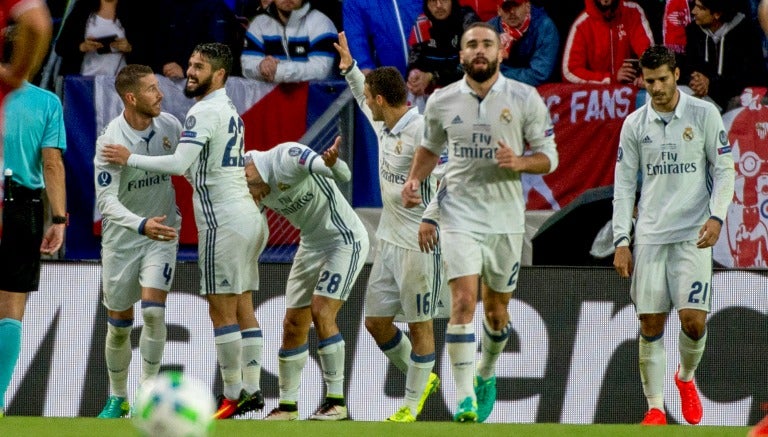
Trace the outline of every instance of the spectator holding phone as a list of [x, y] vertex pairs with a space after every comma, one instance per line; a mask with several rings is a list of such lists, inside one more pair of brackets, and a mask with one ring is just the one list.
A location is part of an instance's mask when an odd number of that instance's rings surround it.
[[118, 71], [128, 63], [149, 63], [147, 59], [140, 58], [146, 52], [144, 43], [137, 28], [137, 22], [134, 11], [138, 11], [141, 1], [97, 0], [78, 0], [64, 22], [55, 50], [62, 59], [60, 74], [65, 75], [75, 74], [92, 75], [116, 75]]

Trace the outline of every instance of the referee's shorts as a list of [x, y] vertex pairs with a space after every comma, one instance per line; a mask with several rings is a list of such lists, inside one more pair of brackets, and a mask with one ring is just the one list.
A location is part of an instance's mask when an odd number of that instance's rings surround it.
[[30, 189], [12, 182], [10, 188], [6, 187], [2, 213], [2, 237], [0, 241], [0, 290], [12, 292], [28, 292], [37, 290], [39, 285], [40, 269], [40, 250], [43, 234], [43, 212], [42, 189]]

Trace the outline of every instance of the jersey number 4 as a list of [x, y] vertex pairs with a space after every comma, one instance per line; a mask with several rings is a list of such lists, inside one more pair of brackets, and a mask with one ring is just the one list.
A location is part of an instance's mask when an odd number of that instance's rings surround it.
[[243, 137], [244, 123], [240, 117], [231, 117], [230, 119], [228, 132], [232, 135], [227, 143], [223, 154], [222, 163], [222, 167], [245, 167], [243, 154], [244, 148], [244, 135]]

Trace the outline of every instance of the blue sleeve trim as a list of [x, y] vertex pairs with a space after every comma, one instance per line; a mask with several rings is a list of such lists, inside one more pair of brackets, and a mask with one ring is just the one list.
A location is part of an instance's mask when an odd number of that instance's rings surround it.
[[619, 244], [624, 241], [629, 241], [628, 237], [624, 236], [614, 242], [614, 247], [618, 247]]
[[145, 235], [145, 226], [148, 219], [149, 218], [144, 218], [141, 222], [138, 228], [138, 233], [141, 235]]
[[436, 226], [438, 226], [438, 224], [436, 221], [426, 218], [422, 218], [422, 223], [425, 223], [430, 224]]

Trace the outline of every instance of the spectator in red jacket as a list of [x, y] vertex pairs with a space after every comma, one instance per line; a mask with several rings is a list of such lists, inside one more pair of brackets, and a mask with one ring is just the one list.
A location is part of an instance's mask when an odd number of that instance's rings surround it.
[[653, 42], [652, 31], [641, 7], [633, 2], [618, 0], [585, 0], [585, 10], [575, 19], [566, 42], [563, 58], [563, 77], [565, 81], [575, 83], [635, 83], [641, 85], [638, 68], [625, 60], [638, 58]]

